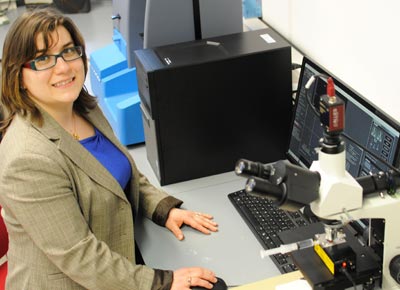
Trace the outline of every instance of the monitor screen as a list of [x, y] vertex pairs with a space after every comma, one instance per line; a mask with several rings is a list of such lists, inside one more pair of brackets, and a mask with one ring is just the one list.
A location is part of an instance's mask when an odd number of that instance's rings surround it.
[[399, 162], [399, 152], [400, 124], [392, 119], [374, 105], [347, 86], [341, 81], [308, 58], [304, 56], [297, 94], [288, 154], [289, 159], [302, 166], [309, 168], [312, 162], [318, 158], [317, 148], [320, 146], [319, 142], [323, 134], [323, 130], [320, 123], [319, 117], [315, 115], [306, 98], [311, 98], [312, 103], [318, 108], [319, 99], [321, 95], [326, 94], [326, 77], [318, 77], [307, 92], [305, 85], [313, 75], [323, 74], [333, 77], [335, 83], [336, 95], [345, 102], [345, 126], [344, 133], [356, 141], [355, 142], [343, 137], [346, 145], [346, 170], [354, 177], [362, 176], [380, 171], [387, 171], [389, 168], [386, 163], [397, 166]]

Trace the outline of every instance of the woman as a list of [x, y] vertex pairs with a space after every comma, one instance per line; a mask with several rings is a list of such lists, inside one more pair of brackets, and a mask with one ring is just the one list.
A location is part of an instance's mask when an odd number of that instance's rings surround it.
[[152, 186], [138, 170], [127, 150], [118, 142], [95, 100], [84, 88], [84, 82], [87, 71], [87, 60], [84, 41], [81, 34], [70, 19], [52, 10], [39, 10], [25, 13], [14, 22], [6, 37], [3, 48], [1, 101], [5, 115], [0, 128], [3, 137], [0, 144], [0, 203], [3, 207], [2, 214], [8, 230], [9, 238], [7, 289], [59, 290], [64, 289], [180, 289], [188, 289], [192, 286], [200, 286], [210, 289], [217, 280], [214, 273], [207, 269], [196, 267], [171, 271], [152, 269], [144, 265], [135, 265], [134, 220], [139, 210], [156, 223], [170, 229], [180, 241], [184, 237], [180, 228], [184, 223], [206, 234], [217, 230], [217, 225], [209, 214], [201, 214], [180, 209], [181, 201]]

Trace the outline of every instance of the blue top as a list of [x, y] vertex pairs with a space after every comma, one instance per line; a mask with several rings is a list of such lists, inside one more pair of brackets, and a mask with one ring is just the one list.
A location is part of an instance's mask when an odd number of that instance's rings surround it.
[[95, 127], [95, 135], [85, 139], [79, 141], [101, 164], [108, 170], [119, 183], [122, 189], [124, 189], [128, 183], [131, 177], [132, 171], [129, 161], [125, 155], [113, 144], [99, 131]]

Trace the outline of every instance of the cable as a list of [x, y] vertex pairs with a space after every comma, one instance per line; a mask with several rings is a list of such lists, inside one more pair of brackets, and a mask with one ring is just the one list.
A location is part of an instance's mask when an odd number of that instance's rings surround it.
[[352, 284], [354, 288], [354, 290], [358, 290], [356, 288], [356, 284], [352, 277], [351, 276], [348, 272], [346, 268], [340, 268], [340, 272], [344, 274]]
[[328, 76], [323, 74], [317, 74], [310, 77], [305, 86], [306, 94], [306, 99], [308, 103], [311, 107], [313, 111], [314, 114], [319, 118], [320, 118], [320, 114], [312, 103], [311, 98], [311, 96], [309, 92], [311, 87], [316, 79], [322, 77], [328, 78]]
[[[302, 67], [302, 65], [297, 63], [292, 63], [291, 65], [291, 69], [292, 71], [297, 69], [301, 69]], [[296, 89], [297, 90], [292, 90], [292, 94], [296, 94], [298, 90]]]
[[292, 70], [300, 69], [302, 66], [301, 64], [296, 63], [292, 63]]
[[313, 112], [319, 119], [320, 115], [320, 114], [312, 103], [311, 99], [311, 95], [309, 93], [309, 89], [306, 89], [306, 99], [309, 105], [312, 109]]

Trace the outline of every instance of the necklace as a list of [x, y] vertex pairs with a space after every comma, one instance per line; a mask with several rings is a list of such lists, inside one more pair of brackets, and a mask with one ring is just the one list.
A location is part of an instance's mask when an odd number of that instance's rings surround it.
[[80, 139], [78, 134], [76, 132], [76, 125], [75, 114], [74, 111], [72, 116], [73, 122], [73, 132], [71, 133], [72, 137], [76, 140], [79, 140]]

